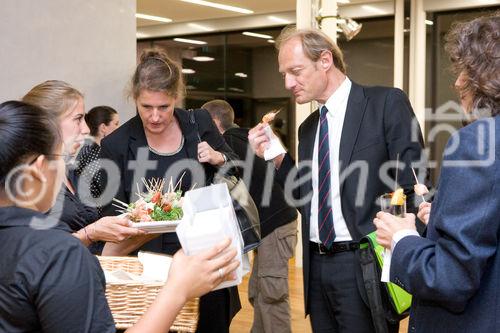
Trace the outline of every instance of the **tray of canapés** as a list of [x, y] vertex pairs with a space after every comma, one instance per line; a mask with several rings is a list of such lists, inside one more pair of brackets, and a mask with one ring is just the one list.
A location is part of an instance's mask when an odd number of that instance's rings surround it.
[[137, 193], [138, 199], [134, 202], [127, 204], [117, 199], [113, 199], [113, 205], [118, 208], [122, 215], [131, 221], [131, 226], [151, 233], [165, 233], [174, 232], [183, 217], [182, 202], [182, 192], [180, 189], [180, 180], [174, 187], [171, 180], [165, 191], [165, 179], [154, 179], [147, 181], [143, 178], [143, 182], [147, 191], [144, 193], [138, 189]]

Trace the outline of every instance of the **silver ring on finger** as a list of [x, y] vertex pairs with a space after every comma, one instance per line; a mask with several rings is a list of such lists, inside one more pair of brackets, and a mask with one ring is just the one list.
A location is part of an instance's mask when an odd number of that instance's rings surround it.
[[224, 271], [223, 268], [219, 268], [218, 271], [219, 278], [222, 279], [224, 275]]

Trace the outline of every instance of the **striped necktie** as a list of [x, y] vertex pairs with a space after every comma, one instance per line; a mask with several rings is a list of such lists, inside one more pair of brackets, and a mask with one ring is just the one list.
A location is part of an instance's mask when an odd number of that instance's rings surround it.
[[331, 199], [331, 177], [329, 140], [327, 114], [328, 110], [324, 105], [320, 112], [320, 125], [318, 153], [318, 219], [319, 237], [322, 244], [329, 249], [333, 243], [335, 236], [332, 214]]

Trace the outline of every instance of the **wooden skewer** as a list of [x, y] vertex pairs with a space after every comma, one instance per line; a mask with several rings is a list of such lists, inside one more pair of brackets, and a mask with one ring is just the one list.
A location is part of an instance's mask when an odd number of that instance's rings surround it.
[[397, 184], [398, 179], [399, 163], [399, 153], [397, 154], [396, 169], [395, 180], [394, 189], [394, 193], [397, 189], [398, 183]]
[[176, 192], [175, 191], [179, 185], [179, 189], [182, 183], [182, 180], [184, 176], [186, 173], [186, 171], [184, 171], [179, 180], [176, 184], [175, 187], [174, 187], [172, 192]]
[[123, 207], [115, 204], [111, 204], [115, 207], [120, 209], [116, 211], [119, 211], [117, 212], [124, 213], [128, 213], [128, 211], [123, 209]]
[[418, 179], [415, 171], [413, 167], [411, 168], [415, 179], [417, 184], [419, 184], [419, 180]]
[[128, 208], [128, 204], [125, 203], [115, 198], [112, 199], [112, 200], [122, 205], [123, 207]]
[[[417, 176], [415, 171], [413, 167], [411, 168], [416, 182], [416, 184], [420, 184]], [[421, 197], [423, 201], [423, 202], [427, 202], [422, 194]]]
[[149, 190], [149, 186], [145, 179], [146, 178], [142, 178], [141, 180], [145, 187], [148, 192]]

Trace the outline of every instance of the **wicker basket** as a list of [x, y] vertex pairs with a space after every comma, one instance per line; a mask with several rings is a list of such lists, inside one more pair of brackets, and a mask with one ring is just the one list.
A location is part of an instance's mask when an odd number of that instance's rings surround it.
[[[144, 313], [154, 300], [164, 283], [145, 284], [133, 282], [131, 283], [107, 283], [106, 288], [106, 295], [117, 329], [125, 329], [133, 326]], [[187, 302], [179, 313], [170, 329], [171, 331], [186, 332], [195, 332], [197, 327], [199, 303], [199, 299], [197, 298]], [[136, 257], [123, 257], [97, 256], [103, 269], [109, 271], [121, 270], [138, 275], [142, 274], [142, 265]]]

